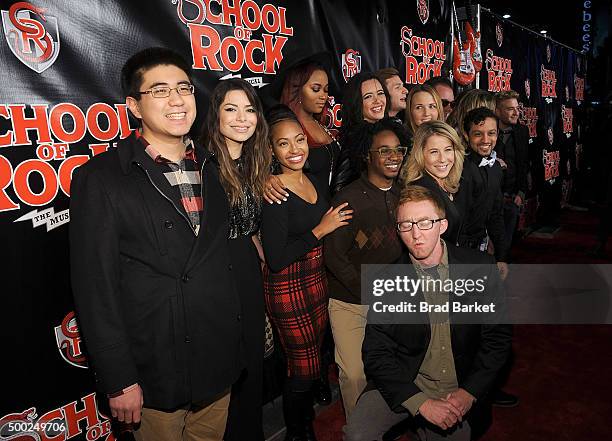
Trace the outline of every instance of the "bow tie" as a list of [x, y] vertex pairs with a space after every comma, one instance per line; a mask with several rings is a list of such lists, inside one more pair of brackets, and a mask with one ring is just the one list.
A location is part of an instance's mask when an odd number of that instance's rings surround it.
[[491, 168], [494, 164], [496, 160], [497, 156], [496, 151], [493, 151], [489, 157], [484, 157], [482, 158], [480, 164], [479, 162], [479, 167], [487, 166]]

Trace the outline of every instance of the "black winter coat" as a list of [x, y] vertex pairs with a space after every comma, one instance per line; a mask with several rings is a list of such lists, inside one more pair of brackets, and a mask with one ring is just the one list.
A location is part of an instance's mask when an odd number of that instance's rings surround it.
[[139, 140], [134, 135], [118, 143], [118, 147], [95, 157], [75, 171], [72, 183], [70, 237], [72, 286], [79, 323], [98, 388], [102, 393], [114, 393], [134, 383], [142, 386], [145, 407], [172, 409], [191, 403], [205, 403], [229, 388], [242, 369], [240, 304], [233, 285], [228, 243], [228, 200], [218, 178], [217, 166], [210, 154], [197, 146], [196, 155], [202, 168], [204, 206], [199, 235], [194, 234], [182, 205], [174, 202], [178, 189], [171, 187], [158, 166], [148, 155]]

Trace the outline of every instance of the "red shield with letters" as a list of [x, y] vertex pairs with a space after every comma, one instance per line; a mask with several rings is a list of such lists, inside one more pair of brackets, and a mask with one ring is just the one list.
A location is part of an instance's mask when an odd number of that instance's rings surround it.
[[87, 361], [82, 346], [82, 342], [77, 323], [74, 311], [70, 311], [65, 317], [60, 326], [55, 327], [55, 333], [58, 349], [63, 359], [71, 365], [82, 368], [87, 368]]
[[429, 0], [416, 0], [417, 2], [417, 13], [422, 23], [425, 24], [428, 20], [430, 14], [429, 5]]
[[50, 67], [58, 57], [60, 46], [59, 31], [57, 18], [45, 14], [45, 10], [26, 2], [17, 2], [7, 11], [1, 10], [4, 35], [13, 54], [25, 65], [36, 72], [41, 73]]

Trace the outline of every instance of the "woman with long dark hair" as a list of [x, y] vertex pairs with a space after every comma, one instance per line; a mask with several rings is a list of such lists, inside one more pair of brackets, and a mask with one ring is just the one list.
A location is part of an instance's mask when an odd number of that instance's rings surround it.
[[252, 86], [242, 79], [231, 79], [220, 82], [212, 92], [209, 109], [203, 131], [204, 145], [214, 154], [219, 166], [220, 179], [230, 201], [230, 233], [229, 240], [234, 278], [242, 309], [241, 316], [236, 318], [242, 323], [246, 355], [246, 368], [242, 376], [232, 389], [225, 440], [263, 440], [262, 417], [262, 403], [265, 312], [260, 262], [263, 257], [257, 234], [260, 226], [263, 191], [269, 174], [271, 156], [268, 144], [268, 132], [261, 103]]
[[342, 112], [342, 124], [339, 136], [339, 141], [343, 147], [339, 163], [339, 167], [332, 185], [332, 193], [336, 192], [346, 185], [360, 177], [363, 165], [361, 158], [366, 155], [370, 147], [367, 143], [368, 133], [373, 123], [387, 116], [390, 104], [390, 96], [383, 82], [373, 72], [361, 72], [350, 79], [344, 88]]
[[264, 270], [264, 289], [267, 309], [273, 324], [276, 328], [287, 359], [287, 376], [283, 393], [283, 408], [287, 431], [286, 441], [316, 440], [312, 425], [314, 417], [312, 398], [312, 382], [320, 378], [321, 364], [320, 348], [328, 320], [327, 310], [328, 294], [321, 239], [338, 228], [347, 225], [352, 216], [352, 210], [345, 209], [347, 203], [331, 209], [326, 184], [304, 172], [303, 168], [309, 154], [307, 138], [296, 116], [287, 106], [280, 105], [268, 110], [267, 118], [270, 129], [270, 141], [275, 159], [280, 169], [279, 177], [289, 194], [287, 201], [281, 204], [264, 204], [262, 226], [262, 240], [267, 264]]

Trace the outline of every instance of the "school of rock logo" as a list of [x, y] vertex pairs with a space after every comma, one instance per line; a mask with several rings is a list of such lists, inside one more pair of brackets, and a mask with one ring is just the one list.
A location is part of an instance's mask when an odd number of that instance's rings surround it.
[[39, 74], [49, 68], [57, 59], [60, 49], [59, 31], [57, 18], [46, 14], [46, 10], [35, 6], [27, 2], [16, 2], [7, 11], [1, 10], [4, 34], [9, 47], [15, 56], [25, 65]]
[[422, 24], [426, 24], [428, 20], [430, 12], [429, 7], [429, 0], [416, 0], [417, 4], [417, 13]]
[[430, 78], [442, 75], [442, 67], [446, 59], [444, 42], [425, 37], [413, 35], [413, 29], [403, 26], [400, 33], [401, 38], [400, 43], [406, 63], [405, 82], [409, 84], [422, 84]]
[[[74, 169], [86, 162], [90, 157], [105, 151], [116, 144], [112, 142], [118, 138], [124, 139], [131, 134], [126, 104], [110, 105], [106, 103], [92, 103], [85, 112], [75, 104], [63, 102], [51, 107], [47, 104], [0, 104], [0, 119], [4, 119], [2, 125], [4, 132], [0, 131], [0, 149], [6, 147], [34, 146], [36, 158], [28, 159], [14, 165], [4, 155], [0, 155], [0, 212], [22, 209], [23, 205], [35, 208], [14, 221], [31, 221], [34, 228], [45, 225], [48, 232], [68, 222], [69, 216], [67, 211], [56, 212], [52, 207], [40, 210], [37, 208], [50, 204], [61, 194], [69, 197], [71, 179]], [[87, 154], [69, 154], [75, 145], [83, 140], [86, 135], [93, 137], [95, 141], [89, 144]]]
[[529, 144], [533, 143], [533, 138], [537, 138], [537, 126], [538, 116], [536, 107], [526, 107], [521, 103], [519, 103], [519, 122], [527, 127], [529, 132]]
[[85, 355], [82, 349], [82, 342], [74, 310], [66, 315], [61, 324], [61, 325], [54, 328], [57, 346], [62, 358], [68, 363], [76, 367], [87, 368], [87, 364]]
[[[227, 0], [172, 0], [177, 6], [178, 18], [189, 28], [193, 64], [193, 68], [205, 70], [238, 72], [245, 67], [252, 73], [267, 74], [274, 74], [283, 59], [283, 48], [294, 32], [292, 27], [287, 25], [286, 8], [267, 3], [262, 5], [253, 1]], [[221, 38], [220, 32], [214, 26], [225, 26], [233, 28], [232, 35]], [[254, 34], [257, 30], [260, 34], [256, 39]]]
[[541, 66], [541, 75], [542, 91], [541, 95], [547, 103], [551, 103], [553, 98], [557, 98], [556, 87], [557, 80], [555, 71], [546, 69], [543, 64]]
[[573, 109], [562, 104], [561, 109], [561, 114], [563, 125], [563, 132], [567, 138], [570, 138], [573, 132]]
[[559, 175], [560, 153], [559, 151], [555, 151], [549, 152], [547, 150], [543, 150], [544, 175], [545, 181], [548, 181], [552, 184]]
[[506, 91], [511, 89], [510, 84], [512, 73], [512, 60], [494, 55], [492, 49], [487, 49], [485, 64], [488, 75], [488, 91], [495, 92]]
[[496, 41], [498, 45], [498, 47], [501, 47], [503, 43], [503, 28], [501, 22], [498, 22], [496, 25], [495, 29]]
[[530, 91], [531, 93], [530, 86], [530, 80], [528, 79], [527, 78], [524, 82], [524, 86], [525, 94], [528, 100], [529, 98], [530, 100]]
[[359, 55], [359, 51], [354, 50], [349, 48], [341, 57], [342, 74], [345, 81], [346, 82], [352, 77], [361, 72], [361, 56]]
[[579, 105], [583, 100], [584, 102], [584, 92], [585, 82], [584, 78], [581, 78], [576, 75], [574, 75], [575, 97]]
[[0, 418], [0, 440], [29, 441], [65, 441], [83, 434], [80, 438], [90, 441], [100, 440], [107, 441], [116, 441], [111, 429], [111, 422], [106, 416], [99, 412], [94, 392], [78, 400], [76, 400], [50, 411], [39, 417], [36, 407], [31, 407], [19, 413], [11, 413]]

